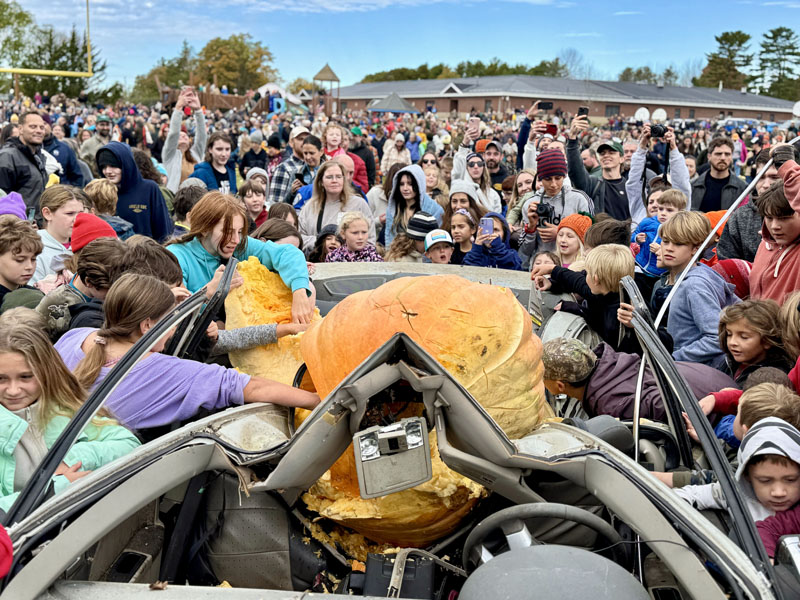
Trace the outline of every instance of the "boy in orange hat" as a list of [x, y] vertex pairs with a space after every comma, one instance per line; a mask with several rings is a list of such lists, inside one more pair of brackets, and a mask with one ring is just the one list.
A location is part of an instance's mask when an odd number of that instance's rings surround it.
[[[700, 260], [701, 263], [711, 267], [718, 263], [716, 247], [726, 224], [724, 224], [716, 230], [714, 236], [704, 252], [702, 257]], [[712, 211], [704, 213], [711, 225], [712, 230], [716, 227], [723, 218], [727, 210], [721, 210], [719, 211]]]

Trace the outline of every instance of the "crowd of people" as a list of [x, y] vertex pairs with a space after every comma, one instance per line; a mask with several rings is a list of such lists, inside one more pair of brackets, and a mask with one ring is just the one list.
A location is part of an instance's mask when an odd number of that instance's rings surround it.
[[[208, 332], [217, 354], [266, 344], [307, 329], [316, 303], [312, 279], [316, 263], [400, 261], [528, 271], [538, 292], [560, 296], [558, 310], [581, 317], [602, 342], [593, 349], [576, 339], [558, 338], [544, 344], [545, 385], [553, 397], [573, 397], [583, 413], [631, 419], [641, 349], [631, 330], [633, 306], [620, 302], [620, 279], [632, 276], [654, 319], [660, 317], [659, 333], [738, 466], [737, 477], [771, 552], [780, 532], [800, 533], [800, 369], [800, 152], [788, 142], [798, 133], [757, 127], [730, 132], [707, 121], [692, 129], [619, 120], [599, 125], [583, 114], [548, 113], [537, 108], [500, 115], [325, 114], [319, 111], [305, 115], [205, 111], [194, 89], [186, 87], [172, 107], [121, 104], [101, 108], [65, 98], [25, 99], [0, 106], [0, 417], [13, 433], [0, 458], [8, 464], [0, 484], [0, 509], [8, 507], [81, 402], [119, 360], [175, 303], [204, 288], [210, 298], [219, 284], [228, 259], [255, 256], [292, 290], [292, 324], [266, 324], [228, 331], [214, 323]], [[200, 413], [246, 402], [269, 402], [312, 408], [320, 401], [316, 395], [220, 366], [166, 356], [156, 346], [122, 383], [53, 478], [55, 491], [139, 444], [133, 433], [190, 419]], [[698, 508], [725, 506], [711, 473], [655, 474]], [[645, 381], [641, 416], [665, 422], [665, 410], [654, 381]], [[725, 213], [769, 162], [769, 168], [730, 216]], [[664, 302], [684, 272], [668, 306]]]

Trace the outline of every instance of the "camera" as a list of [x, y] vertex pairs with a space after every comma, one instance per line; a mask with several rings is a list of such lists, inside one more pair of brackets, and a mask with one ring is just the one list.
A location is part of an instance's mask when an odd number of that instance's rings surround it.
[[663, 125], [659, 124], [652, 124], [650, 127], [650, 131], [651, 137], [656, 138], [660, 138], [664, 136], [668, 131], [667, 127]]
[[544, 203], [540, 203], [537, 207], [536, 211], [539, 218], [539, 223], [553, 222], [555, 214], [554, 208], [550, 204]]

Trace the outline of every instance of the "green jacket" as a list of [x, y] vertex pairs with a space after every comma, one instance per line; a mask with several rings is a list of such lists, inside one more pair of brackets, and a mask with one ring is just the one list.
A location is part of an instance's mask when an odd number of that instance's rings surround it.
[[[96, 420], [88, 424], [62, 460], [68, 465], [72, 465], [81, 460], [82, 465], [81, 470], [94, 470], [128, 453], [140, 445], [138, 439], [128, 430], [120, 425], [112, 424], [101, 426], [94, 425]], [[0, 509], [7, 511], [13, 504], [19, 492], [14, 490], [14, 477], [16, 465], [14, 454], [15, 449], [30, 423], [0, 406]], [[49, 450], [70, 421], [68, 417], [59, 415], [50, 419], [46, 426], [43, 437], [46, 446]], [[63, 491], [70, 483], [66, 477], [59, 475], [52, 478], [55, 494]]]

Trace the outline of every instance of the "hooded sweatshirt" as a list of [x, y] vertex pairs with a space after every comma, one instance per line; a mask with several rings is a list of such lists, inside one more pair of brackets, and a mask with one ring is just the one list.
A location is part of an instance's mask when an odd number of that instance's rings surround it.
[[[800, 238], [785, 246], [779, 246], [769, 232], [765, 224], [761, 231], [762, 240], [757, 251], [750, 276], [750, 285], [751, 297], [759, 299], [773, 299], [781, 305], [787, 295], [800, 288]], [[784, 182], [784, 190], [785, 196], [793, 210], [800, 211], [800, 166], [793, 161], [788, 161], [779, 168], [778, 174]]]
[[63, 244], [57, 240], [45, 229], [40, 229], [37, 232], [43, 244], [43, 251], [36, 257], [36, 267], [34, 275], [29, 282], [30, 285], [42, 279], [51, 274], [57, 273], [51, 266], [52, 260], [56, 257], [63, 255], [71, 256], [72, 252]]
[[[590, 416], [607, 415], [622, 419], [633, 419], [636, 385], [641, 357], [635, 354], [616, 352], [609, 344], [602, 342], [593, 351], [598, 359], [593, 372], [585, 389], [583, 406]], [[735, 385], [730, 377], [719, 371], [705, 365], [679, 362], [676, 366], [698, 400], [703, 397], [719, 389]], [[660, 422], [667, 422], [666, 413], [658, 386], [652, 373], [648, 367], [644, 375], [640, 408], [642, 417]]]
[[97, 152], [98, 157], [104, 152], [111, 152], [121, 164], [122, 174], [118, 189], [117, 215], [132, 224], [135, 232], [152, 238], [159, 242], [165, 239], [171, 234], [173, 229], [172, 224], [165, 201], [158, 185], [153, 181], [143, 179], [135, 163], [130, 147], [120, 142], [111, 142]]
[[724, 364], [725, 357], [719, 346], [719, 333], [718, 328], [720, 311], [725, 307], [740, 302], [735, 293], [735, 286], [727, 282], [711, 268], [701, 264], [691, 269], [673, 297], [670, 307], [667, 328], [674, 341], [673, 359], [700, 363], [718, 367]]
[[[551, 224], [558, 225], [562, 219], [572, 214], [582, 212], [589, 215], [594, 214], [594, 205], [590, 198], [583, 192], [563, 184], [561, 191], [553, 197], [546, 196], [543, 188], [525, 202], [521, 208], [521, 218], [523, 223], [528, 224], [528, 208], [531, 203], [547, 204], [553, 207], [555, 213]], [[555, 251], [556, 243], [555, 239], [551, 242], [543, 242], [540, 251]]]
[[419, 165], [410, 165], [399, 170], [395, 175], [393, 180], [391, 192], [387, 202], [385, 226], [385, 246], [388, 248], [391, 244], [395, 236], [404, 230], [395, 231], [393, 226], [394, 224], [395, 213], [397, 208], [394, 199], [400, 177], [404, 173], [410, 173], [414, 178], [421, 196], [418, 211], [422, 211], [434, 216], [440, 226], [444, 210], [440, 205], [426, 194], [426, 182], [424, 173], [422, 169]]
[[510, 248], [510, 230], [507, 223], [501, 213], [489, 212], [485, 216], [497, 219], [501, 222], [503, 231], [503, 239], [495, 238], [489, 247], [473, 243], [471, 250], [465, 256], [462, 263], [465, 266], [475, 266], [492, 267], [513, 270], [521, 270], [521, 261], [518, 254]]
[[[757, 455], [781, 455], [800, 465], [800, 431], [785, 421], [775, 417], [768, 417], [757, 422], [748, 431], [744, 437], [738, 451], [738, 467], [735, 474], [736, 483], [755, 521], [760, 521], [776, 514], [773, 510], [762, 505], [757, 499], [747, 474], [748, 463]], [[726, 509], [728, 505], [719, 482], [712, 484], [682, 487], [674, 490], [677, 495], [691, 503], [697, 510], [712, 509]]]

